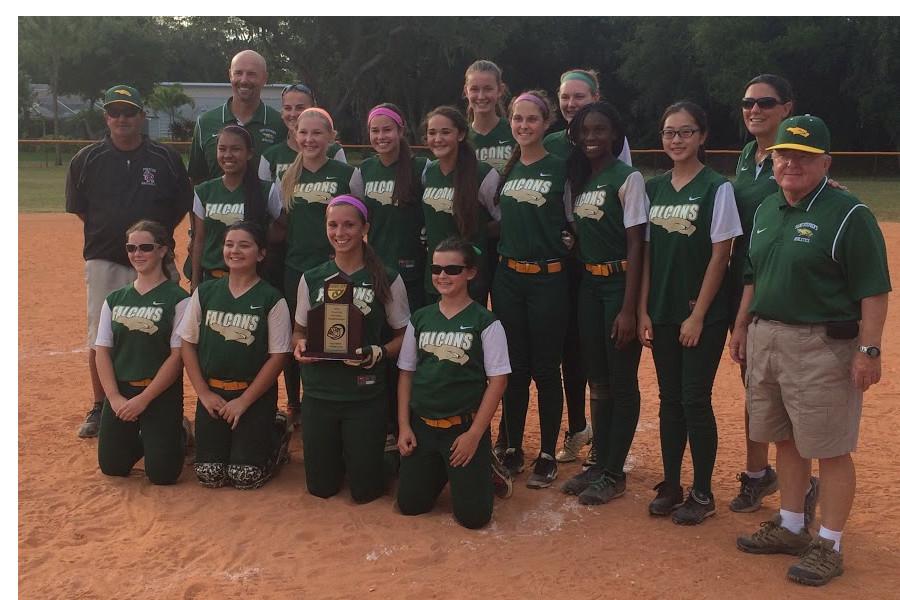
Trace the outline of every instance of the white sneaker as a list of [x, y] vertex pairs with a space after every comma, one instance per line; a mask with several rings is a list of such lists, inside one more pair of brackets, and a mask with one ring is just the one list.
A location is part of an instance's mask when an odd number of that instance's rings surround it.
[[572, 433], [566, 432], [562, 449], [557, 452], [556, 457], [556, 461], [561, 462], [573, 462], [578, 458], [578, 454], [582, 447], [590, 445], [592, 441], [593, 435], [591, 424], [588, 423], [583, 431]]

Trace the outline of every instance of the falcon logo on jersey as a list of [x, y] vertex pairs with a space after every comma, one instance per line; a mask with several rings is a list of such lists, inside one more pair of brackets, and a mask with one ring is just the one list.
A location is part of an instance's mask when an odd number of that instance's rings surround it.
[[794, 227], [797, 234], [793, 239], [794, 242], [810, 243], [813, 236], [818, 227], [816, 224], [809, 222], [806, 222], [795, 225]]
[[688, 205], [652, 206], [649, 214], [650, 222], [665, 229], [670, 233], [679, 233], [683, 235], [690, 236], [696, 231], [696, 227], [693, 223], [697, 218], [699, 214], [699, 205], [695, 204], [686, 204]]
[[238, 204], [214, 203], [206, 205], [206, 214], [208, 218], [218, 221], [228, 226], [243, 220], [244, 207], [243, 203]]
[[519, 202], [529, 203], [538, 206], [545, 204], [547, 200], [543, 195], [550, 191], [552, 186], [552, 182], [539, 179], [517, 179], [515, 180], [506, 182], [501, 190], [501, 194], [512, 198]]
[[252, 333], [257, 329], [260, 317], [257, 315], [224, 312], [215, 310], [206, 311], [205, 325], [220, 334], [226, 341], [235, 341], [244, 344], [248, 346], [254, 342], [255, 338]]
[[123, 325], [131, 331], [138, 331], [150, 335], [155, 334], [158, 330], [156, 323], [161, 319], [163, 312], [163, 307], [144, 307], [122, 306], [116, 306], [111, 309], [111, 317], [112, 321]]
[[486, 162], [499, 171], [503, 168], [511, 156], [512, 150], [512, 146], [497, 146], [495, 147], [488, 147], [477, 149], [476, 154], [478, 160]]
[[418, 344], [420, 349], [434, 355], [440, 360], [446, 360], [461, 365], [468, 363], [469, 357], [466, 351], [472, 348], [473, 333], [453, 332], [421, 332], [419, 336]]
[[606, 197], [606, 190], [602, 189], [583, 193], [577, 197], [574, 213], [581, 218], [589, 218], [597, 220], [602, 219], [605, 213], [600, 207], [604, 205]]
[[806, 138], [810, 136], [810, 133], [806, 129], [799, 127], [790, 127], [785, 130], [794, 135], [799, 136]]
[[327, 204], [337, 192], [338, 186], [337, 181], [325, 181], [305, 184], [299, 183], [294, 187], [294, 198], [301, 199], [310, 204], [317, 203]]
[[157, 169], [153, 168], [144, 167], [141, 185], [146, 186], [156, 186], [156, 179]]
[[391, 205], [393, 200], [392, 197], [394, 189], [394, 181], [374, 181], [372, 182], [367, 182], [365, 186], [365, 196], [370, 198], [383, 205]]
[[452, 214], [452, 201], [454, 188], [450, 187], [442, 188], [426, 188], [423, 195], [423, 203], [428, 205], [436, 212], [443, 212], [448, 214]]

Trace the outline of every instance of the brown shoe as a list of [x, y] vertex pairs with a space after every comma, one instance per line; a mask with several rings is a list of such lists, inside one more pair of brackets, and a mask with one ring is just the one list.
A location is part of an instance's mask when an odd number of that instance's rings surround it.
[[816, 537], [807, 547], [801, 556], [800, 562], [790, 567], [787, 573], [788, 578], [804, 585], [821, 586], [826, 584], [835, 577], [840, 576], [843, 572], [843, 557], [841, 553], [833, 549], [834, 541]]
[[770, 521], [763, 522], [757, 531], [748, 536], [741, 536], [737, 538], [737, 546], [740, 551], [756, 554], [779, 554], [800, 555], [813, 540], [805, 528], [795, 534], [781, 525], [782, 520], [780, 514], [776, 513]]

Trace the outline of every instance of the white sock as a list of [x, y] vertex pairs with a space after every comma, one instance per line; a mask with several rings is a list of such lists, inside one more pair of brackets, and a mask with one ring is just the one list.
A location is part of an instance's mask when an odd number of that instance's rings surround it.
[[828, 529], [824, 526], [820, 526], [819, 532], [819, 536], [826, 539], [834, 541], [834, 550], [839, 552], [840, 551], [842, 532], [840, 531], [835, 531]]
[[781, 522], [781, 526], [787, 529], [794, 534], [799, 534], [804, 525], [804, 514], [785, 510], [786, 509], [780, 509]]
[[766, 469], [764, 468], [763, 470], [750, 472], [752, 471], [745, 471], [746, 475], [750, 478], [753, 479], [759, 479], [763, 477], [766, 473]]

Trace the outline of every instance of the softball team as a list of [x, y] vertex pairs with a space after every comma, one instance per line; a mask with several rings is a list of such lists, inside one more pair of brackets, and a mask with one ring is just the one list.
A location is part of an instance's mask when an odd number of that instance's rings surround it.
[[[306, 271], [299, 280], [294, 335], [294, 356], [302, 364], [303, 394], [303, 444], [307, 489], [313, 495], [326, 498], [337, 494], [347, 476], [351, 497], [358, 503], [370, 502], [383, 494], [385, 485], [382, 458], [386, 434], [386, 358], [397, 358], [409, 316], [409, 308], [403, 280], [394, 270], [385, 267], [364, 239], [369, 231], [368, 210], [362, 201], [351, 195], [339, 195], [330, 201], [326, 215], [327, 237], [334, 251], [334, 258]], [[344, 361], [322, 360], [306, 356], [308, 315], [310, 307], [323, 302], [325, 281], [339, 275], [351, 279], [353, 286], [353, 304], [361, 311], [364, 325], [363, 346], [354, 350], [359, 360]], [[384, 344], [382, 334], [387, 325], [393, 332], [391, 339]]]
[[239, 489], [251, 489], [261, 486], [272, 476], [275, 466], [287, 460], [287, 449], [290, 433], [282, 414], [276, 420], [277, 377], [285, 365], [291, 348], [289, 311], [284, 298], [275, 288], [260, 278], [257, 270], [266, 253], [265, 230], [256, 223], [242, 221], [227, 227], [223, 252], [229, 272], [227, 276], [202, 283], [194, 292], [179, 331], [182, 338], [185, 368], [198, 397], [196, 412], [196, 455], [194, 467], [201, 485], [212, 488], [230, 484]]
[[[709, 132], [705, 111], [692, 102], [682, 101], [667, 107], [659, 124], [663, 148], [674, 164], [673, 170], [647, 181], [647, 192], [651, 203], [641, 296], [638, 331], [642, 343], [652, 349], [660, 391], [660, 437], [665, 480], [655, 487], [658, 493], [649, 506], [651, 515], [672, 516], [673, 523], [685, 525], [696, 525], [717, 512], [710, 485], [717, 449], [717, 430], [711, 402], [712, 386], [724, 346], [728, 324], [728, 297], [723, 283], [731, 248], [731, 240], [742, 233], [731, 182], [703, 164], [703, 145]], [[685, 500], [680, 478], [683, 454], [689, 440], [693, 467], [693, 483]]]
[[101, 309], [96, 345], [98, 374], [106, 397], [102, 407], [98, 447], [99, 467], [105, 475], [127, 477], [135, 463], [143, 457], [147, 476], [152, 483], [162, 485], [175, 483], [182, 471], [184, 456], [184, 441], [182, 425], [183, 403], [181, 340], [176, 330], [188, 304], [188, 294], [169, 278], [165, 260], [171, 258], [173, 243], [164, 226], [154, 221], [139, 221], [128, 230], [125, 246], [129, 261], [138, 275], [134, 283], [113, 292], [106, 299]]
[[439, 243], [432, 257], [431, 275], [434, 286], [441, 294], [440, 301], [418, 310], [407, 327], [398, 363], [401, 370], [398, 398], [400, 430], [398, 444], [402, 456], [397, 497], [398, 507], [403, 514], [414, 515], [431, 511], [444, 486], [449, 482], [454, 516], [466, 528], [478, 528], [487, 524], [492, 515], [494, 491], [491, 480], [490, 422], [500, 402], [510, 370], [506, 337], [502, 324], [485, 308], [471, 299], [467, 285], [476, 275], [476, 255], [471, 244], [454, 237]]

